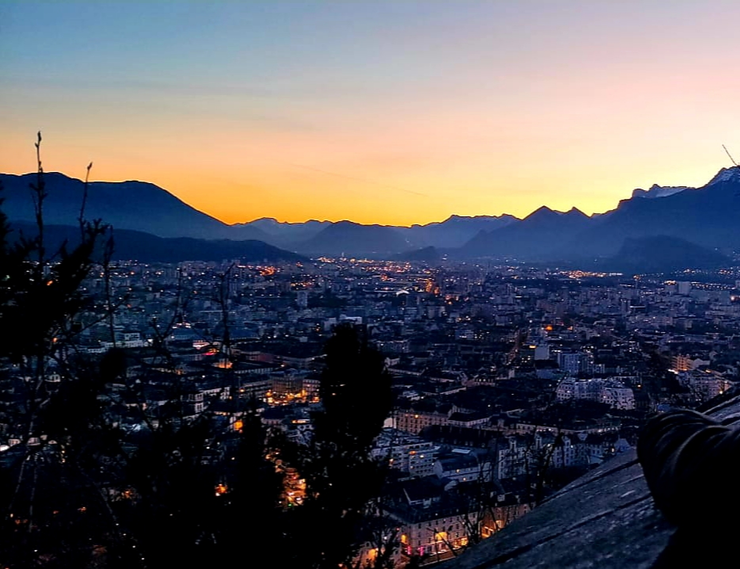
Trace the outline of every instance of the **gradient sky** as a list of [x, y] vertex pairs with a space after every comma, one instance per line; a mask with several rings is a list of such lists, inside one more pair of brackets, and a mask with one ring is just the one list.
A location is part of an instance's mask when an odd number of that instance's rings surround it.
[[511, 213], [522, 217], [542, 205], [562, 210], [575, 206], [588, 213], [610, 210], [634, 188], [661, 185], [702, 185], [728, 162], [723, 143], [740, 159], [740, 1], [723, 1], [397, 0], [190, 2], [47, 2], [0, 0], [0, 172], [23, 173], [36, 169], [33, 145], [37, 129], [44, 133], [44, 168], [83, 178], [87, 163], [93, 161], [93, 180], [147, 180], [162, 186], [193, 206], [232, 224], [266, 216], [301, 222], [310, 218], [404, 225], [443, 220], [451, 214], [470, 215]]

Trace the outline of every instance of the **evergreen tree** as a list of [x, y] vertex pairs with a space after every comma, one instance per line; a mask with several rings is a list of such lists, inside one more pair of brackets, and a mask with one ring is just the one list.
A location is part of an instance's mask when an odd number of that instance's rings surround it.
[[313, 415], [314, 429], [312, 442], [304, 452], [299, 468], [306, 481], [306, 504], [292, 512], [293, 538], [297, 541], [295, 566], [317, 568], [349, 567], [365, 535], [368, 502], [380, 492], [384, 476], [383, 467], [369, 456], [372, 445], [392, 409], [391, 378], [385, 369], [382, 355], [368, 343], [366, 335], [360, 328], [340, 324], [326, 346], [326, 365], [321, 377], [320, 393], [323, 409]]
[[223, 561], [224, 565], [238, 558], [252, 558], [260, 552], [282, 552], [284, 547], [292, 547], [292, 544], [283, 542], [283, 510], [280, 502], [283, 489], [283, 474], [277, 471], [275, 463], [267, 459], [269, 451], [267, 433], [254, 409], [250, 409], [241, 419], [242, 424], [234, 468], [227, 480], [230, 489], [223, 497], [219, 514], [220, 529], [218, 535], [218, 559]]

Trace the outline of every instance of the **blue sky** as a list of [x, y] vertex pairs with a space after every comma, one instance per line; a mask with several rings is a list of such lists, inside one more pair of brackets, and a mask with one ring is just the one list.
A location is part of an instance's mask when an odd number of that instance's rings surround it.
[[525, 214], [544, 204], [563, 210], [575, 205], [587, 212], [608, 210], [635, 187], [655, 183], [701, 185], [727, 162], [721, 143], [740, 154], [737, 59], [740, 43], [736, 41], [740, 4], [722, 1], [632, 2], [524, 1], [224, 2], [46, 2], [3, 0], [0, 11], [0, 171], [19, 173], [33, 169], [32, 144], [36, 130], [44, 130], [46, 167], [79, 177], [92, 159], [95, 179], [144, 179], [163, 186], [196, 207], [231, 222], [269, 216], [292, 221], [317, 218], [408, 224], [440, 220], [451, 214]]

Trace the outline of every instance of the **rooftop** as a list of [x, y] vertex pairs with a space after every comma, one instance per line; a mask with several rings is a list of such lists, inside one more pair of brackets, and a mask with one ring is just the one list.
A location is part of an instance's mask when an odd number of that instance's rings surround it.
[[[696, 515], [703, 521], [683, 536], [655, 507], [634, 450], [611, 460], [565, 487], [527, 515], [512, 523], [499, 533], [446, 564], [448, 569], [486, 569], [504, 566], [508, 569], [526, 569], [550, 567], [567, 568], [653, 568], [683, 565], [686, 559], [699, 559], [705, 563], [714, 556], [721, 555], [723, 542], [731, 549], [733, 541], [724, 541], [722, 529], [711, 523], [711, 539], [707, 540], [697, 535], [698, 527], [706, 524], [700, 513]], [[740, 395], [706, 412], [716, 419], [726, 421], [740, 415]], [[687, 496], [687, 517], [701, 510], [702, 495]], [[724, 520], [727, 532], [734, 530], [735, 525]]]

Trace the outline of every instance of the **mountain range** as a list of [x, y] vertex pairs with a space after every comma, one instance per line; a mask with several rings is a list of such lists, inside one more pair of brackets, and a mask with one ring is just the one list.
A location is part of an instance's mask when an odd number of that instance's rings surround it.
[[[360, 224], [348, 221], [333, 222], [313, 220], [302, 223], [285, 223], [269, 218], [229, 225], [191, 207], [166, 190], [147, 182], [93, 182], [89, 184], [84, 216], [89, 219], [101, 219], [114, 227], [121, 248], [119, 253], [154, 260], [178, 260], [196, 255], [220, 258], [252, 257], [298, 259], [296, 255], [426, 259], [471, 259], [482, 258], [549, 263], [604, 263], [609, 259], [622, 258], [631, 254], [647, 263], [646, 253], [658, 259], [667, 254], [677, 265], [701, 266], [703, 261], [713, 266], [740, 248], [740, 167], [724, 168], [702, 188], [653, 186], [648, 190], [635, 189], [630, 199], [622, 200], [614, 210], [589, 216], [575, 208], [562, 213], [543, 206], [521, 220], [511, 215], [469, 217], [454, 215], [444, 221], [406, 227]], [[84, 191], [84, 183], [56, 172], [46, 174], [47, 194], [44, 216], [47, 223], [58, 226], [76, 226]], [[37, 174], [16, 175], [0, 174], [4, 201], [2, 207], [12, 224], [20, 226], [34, 221], [33, 203], [29, 186]], [[270, 245], [256, 253], [257, 241]]]
[[[283, 250], [258, 240], [235, 240], [221, 239], [211, 240], [186, 237], [162, 238], [149, 233], [132, 230], [109, 228], [101, 239], [100, 245], [112, 235], [114, 245], [111, 260], [129, 260], [134, 259], [146, 263], [155, 262], [176, 263], [186, 261], [222, 262], [237, 259], [248, 262], [257, 263], [281, 261], [296, 262], [308, 261], [306, 257], [289, 251]], [[49, 251], [59, 251], [64, 245], [69, 249], [79, 244], [80, 234], [79, 227], [68, 225], [45, 224], [44, 229], [45, 248]], [[37, 224], [24, 221], [15, 221], [11, 223], [12, 231], [10, 241], [22, 237], [33, 239], [38, 235]], [[102, 259], [102, 249], [94, 253], [94, 259]]]

